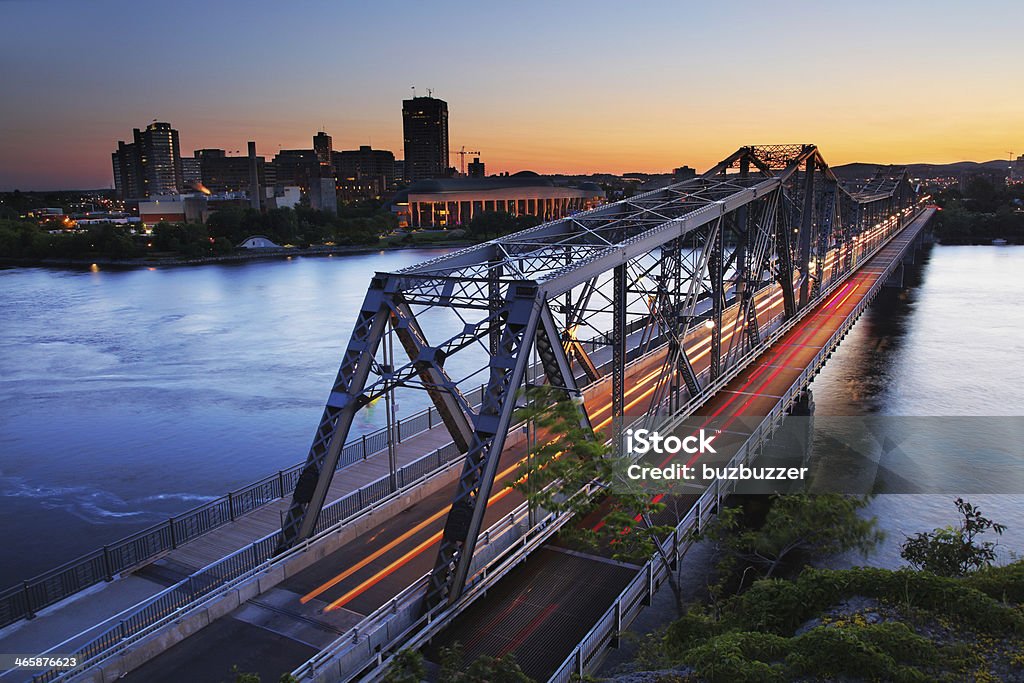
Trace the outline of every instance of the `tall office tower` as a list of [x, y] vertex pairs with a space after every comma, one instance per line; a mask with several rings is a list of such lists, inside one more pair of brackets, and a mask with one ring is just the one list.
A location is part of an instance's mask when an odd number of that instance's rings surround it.
[[165, 122], [152, 122], [142, 132], [137, 129], [133, 131], [135, 145], [140, 155], [143, 172], [144, 196], [154, 196], [178, 194], [184, 186], [178, 132]]
[[179, 145], [178, 132], [165, 122], [155, 122], [148, 125], [145, 130], [133, 129], [133, 143], [118, 142], [118, 149], [112, 155], [115, 188], [120, 198], [139, 198], [180, 193], [185, 186]]
[[446, 177], [449, 173], [448, 108], [446, 101], [431, 97], [416, 97], [403, 101], [403, 118], [405, 162], [404, 174], [407, 181], [412, 182], [420, 179]]
[[332, 137], [321, 130], [313, 138], [313, 149], [319, 162], [323, 166], [332, 166]]
[[112, 153], [112, 161], [115, 191], [117, 198], [122, 199], [136, 199], [144, 197], [143, 190], [143, 171], [140, 158], [136, 144], [119, 141], [117, 150]]

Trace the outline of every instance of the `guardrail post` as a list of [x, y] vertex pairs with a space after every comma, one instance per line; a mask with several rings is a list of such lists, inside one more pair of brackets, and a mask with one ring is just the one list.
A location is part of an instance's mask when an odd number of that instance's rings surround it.
[[231, 492], [228, 492], [227, 495], [229, 517], [232, 522], [235, 518], [233, 506], [233, 497]]
[[109, 582], [113, 580], [112, 564], [108, 545], [103, 545], [103, 560], [105, 576], [105, 581]]
[[279, 470], [278, 476], [279, 490], [279, 497], [284, 498], [286, 494], [285, 491], [284, 479], [283, 470]]
[[25, 597], [25, 613], [27, 619], [33, 619], [36, 615], [32, 608], [32, 599], [28, 581], [23, 581], [23, 589]]
[[649, 562], [646, 564], [647, 584], [647, 589], [646, 594], [642, 600], [642, 604], [645, 606], [651, 606], [654, 594], [654, 578], [653, 563]]
[[168, 523], [170, 540], [171, 548], [176, 550], [177, 546], [174, 525], [174, 518], [172, 517], [168, 519]]
[[396, 442], [400, 444], [402, 440], [401, 425], [402, 424], [401, 419], [396, 419]]
[[432, 407], [428, 407], [427, 412], [427, 416], [428, 430], [432, 429], [433, 425], [432, 420], [432, 412], [433, 408]]
[[365, 434], [361, 436], [362, 444], [362, 453], [364, 461], [368, 457], [367, 448], [367, 439]]
[[614, 630], [610, 642], [610, 647], [618, 649], [620, 642], [620, 635], [622, 628], [621, 601], [617, 600], [614, 604]]

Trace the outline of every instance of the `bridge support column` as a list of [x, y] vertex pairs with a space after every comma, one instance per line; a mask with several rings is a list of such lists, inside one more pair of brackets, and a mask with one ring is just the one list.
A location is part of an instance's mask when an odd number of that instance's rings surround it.
[[900, 262], [887, 277], [883, 284], [884, 287], [895, 288], [904, 288], [904, 263]]

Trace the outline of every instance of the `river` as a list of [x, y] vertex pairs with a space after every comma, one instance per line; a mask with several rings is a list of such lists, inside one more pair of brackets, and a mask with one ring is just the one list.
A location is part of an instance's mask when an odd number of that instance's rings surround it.
[[[36, 268], [0, 269], [0, 498], [1, 588], [304, 459], [371, 273], [402, 268], [444, 252], [440, 250], [408, 250], [339, 257], [310, 257], [181, 268], [76, 271]], [[829, 415], [956, 416], [1024, 415], [1024, 348], [1018, 302], [1024, 298], [1024, 247], [935, 247], [915, 270], [907, 289], [882, 295], [859, 321], [813, 385], [817, 420]], [[936, 495], [880, 495], [871, 505], [890, 535], [876, 558], [881, 564], [897, 565], [900, 534], [953, 521], [952, 500], [965, 459], [962, 448], [939, 437], [933, 444]], [[1024, 549], [1024, 496], [980, 494], [969, 498], [1011, 529], [1003, 539], [1006, 548]], [[355, 434], [381, 426], [383, 407], [361, 413]], [[973, 468], [985, 468], [984, 452], [965, 461]], [[418, 406], [404, 405], [401, 414], [411, 414]]]

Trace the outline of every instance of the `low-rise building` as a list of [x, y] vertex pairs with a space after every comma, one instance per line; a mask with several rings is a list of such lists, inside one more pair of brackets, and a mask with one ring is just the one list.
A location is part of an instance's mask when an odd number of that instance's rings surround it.
[[139, 202], [138, 206], [140, 223], [147, 230], [162, 222], [172, 223], [187, 222], [204, 223], [208, 215], [207, 200], [204, 195], [169, 195], [153, 197], [148, 200]]
[[576, 186], [556, 185], [551, 179], [527, 172], [510, 176], [494, 176], [487, 178], [434, 179], [418, 181], [395, 196], [391, 207], [398, 217], [400, 226], [414, 228], [467, 226], [475, 215], [489, 211], [505, 212], [515, 216], [524, 215], [536, 216], [547, 222], [598, 206], [605, 201], [605, 192], [595, 183], [582, 183]]

